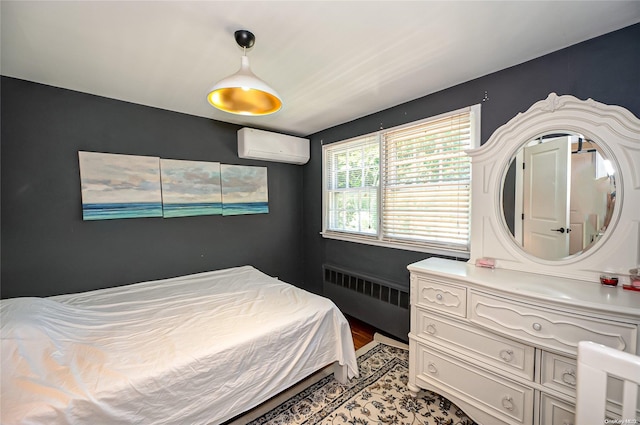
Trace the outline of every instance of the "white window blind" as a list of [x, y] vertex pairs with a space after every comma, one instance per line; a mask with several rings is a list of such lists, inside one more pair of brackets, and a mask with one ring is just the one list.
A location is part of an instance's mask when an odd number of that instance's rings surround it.
[[470, 159], [464, 151], [479, 146], [480, 105], [475, 105], [418, 122], [323, 146], [323, 237], [433, 253], [461, 256], [468, 255], [470, 231], [470, 192], [471, 174]]
[[325, 179], [326, 229], [330, 231], [337, 231], [376, 236], [378, 232], [378, 187], [380, 171], [379, 166], [379, 145], [377, 135], [371, 135], [331, 145], [324, 150]]
[[383, 133], [384, 166], [383, 171], [383, 202], [382, 223], [384, 240], [468, 251], [470, 212], [470, 160], [463, 150], [471, 148], [471, 113], [466, 110], [419, 124]]

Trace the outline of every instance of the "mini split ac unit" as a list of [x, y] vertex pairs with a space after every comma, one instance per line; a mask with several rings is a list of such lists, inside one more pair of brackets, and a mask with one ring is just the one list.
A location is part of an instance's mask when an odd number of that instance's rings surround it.
[[301, 165], [307, 163], [310, 157], [309, 139], [302, 138], [244, 127], [238, 131], [238, 155], [240, 158], [289, 163]]

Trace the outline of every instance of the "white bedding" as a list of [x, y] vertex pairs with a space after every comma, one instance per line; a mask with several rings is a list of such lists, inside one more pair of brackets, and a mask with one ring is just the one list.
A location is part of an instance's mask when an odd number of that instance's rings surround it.
[[357, 375], [357, 364], [348, 322], [331, 301], [270, 277], [249, 266], [75, 294], [44, 298], [16, 298], [1, 301], [1, 425], [24, 424], [197, 424], [220, 423], [262, 402], [319, 369], [336, 361], [347, 367], [349, 378]]

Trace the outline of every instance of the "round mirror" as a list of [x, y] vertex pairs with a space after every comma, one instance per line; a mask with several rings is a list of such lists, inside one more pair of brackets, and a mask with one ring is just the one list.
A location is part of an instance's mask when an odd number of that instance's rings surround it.
[[516, 152], [504, 174], [502, 185], [502, 206], [504, 222], [514, 240], [527, 253], [541, 259], [558, 260], [578, 255], [589, 249], [602, 238], [610, 224], [616, 200], [616, 171], [602, 147], [580, 134], [568, 131], [559, 131], [540, 135], [524, 143]]

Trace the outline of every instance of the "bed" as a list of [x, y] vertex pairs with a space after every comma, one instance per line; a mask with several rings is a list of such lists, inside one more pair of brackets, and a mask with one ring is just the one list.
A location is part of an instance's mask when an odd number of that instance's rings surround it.
[[337, 377], [342, 380], [357, 376], [358, 370], [348, 322], [331, 301], [271, 277], [250, 266], [240, 267], [81, 293], [43, 298], [14, 298], [1, 301], [1, 424], [219, 424], [257, 405], [325, 366], [336, 364]]

